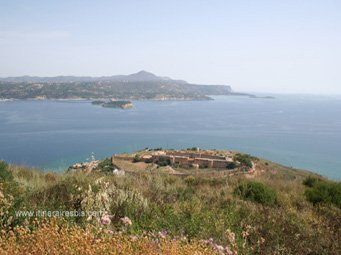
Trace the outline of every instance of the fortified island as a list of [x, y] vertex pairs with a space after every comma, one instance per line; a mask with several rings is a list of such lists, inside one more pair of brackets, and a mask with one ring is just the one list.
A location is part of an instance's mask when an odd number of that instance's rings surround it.
[[192, 174], [194, 170], [201, 170], [205, 172], [216, 171], [223, 173], [225, 172], [229, 174], [234, 173], [246, 173], [251, 174], [255, 172], [256, 168], [256, 163], [259, 159], [249, 155], [229, 151], [207, 150], [201, 150], [195, 147], [184, 150], [162, 150], [161, 148], [153, 149], [147, 149], [129, 154], [115, 154], [110, 158], [103, 161], [94, 161], [82, 163], [77, 163], [69, 167], [68, 171], [83, 171], [89, 173], [93, 171], [99, 171], [108, 170], [113, 171], [114, 175], [117, 171], [130, 173], [139, 172], [147, 170], [152, 170], [165, 171], [173, 174], [180, 175]]

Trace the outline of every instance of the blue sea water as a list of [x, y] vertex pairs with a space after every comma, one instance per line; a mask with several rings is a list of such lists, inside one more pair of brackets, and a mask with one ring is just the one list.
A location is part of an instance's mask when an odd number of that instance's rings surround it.
[[103, 158], [116, 153], [135, 151], [146, 147], [181, 148], [193, 147], [227, 149], [248, 153], [297, 168], [308, 169], [333, 179], [341, 179], [341, 96], [276, 95], [274, 99], [260, 99], [241, 97], [218, 96], [212, 101], [134, 101], [135, 106], [132, 110], [111, 109], [93, 105], [88, 101], [22, 101], [0, 102], [0, 158], [9, 162], [39, 167], [48, 170], [64, 170], [73, 163], [87, 160], [93, 152], [96, 158]]

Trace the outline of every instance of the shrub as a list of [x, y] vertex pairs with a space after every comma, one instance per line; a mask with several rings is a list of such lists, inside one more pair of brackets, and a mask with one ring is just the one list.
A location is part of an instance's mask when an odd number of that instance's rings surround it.
[[200, 149], [197, 147], [193, 147], [191, 148], [187, 148], [188, 151], [197, 151]]
[[141, 158], [139, 154], [136, 154], [133, 159], [133, 162], [136, 163], [141, 161]]
[[235, 188], [234, 193], [244, 199], [252, 201], [265, 205], [273, 206], [277, 204], [277, 195], [275, 191], [271, 188], [261, 183], [255, 182], [248, 182], [239, 185]]
[[306, 178], [303, 182], [304, 185], [308, 187], [312, 187], [320, 180], [314, 177], [309, 176], [309, 177]]
[[231, 170], [237, 168], [237, 164], [234, 162], [229, 162], [226, 167], [226, 168]]
[[308, 187], [311, 187], [305, 191], [305, 195], [308, 201], [309, 201], [315, 205], [318, 204], [322, 203], [327, 204], [333, 204], [340, 208], [341, 208], [341, 183], [329, 182], [321, 180], [315, 180], [307, 178], [305, 182], [306, 182]]
[[157, 162], [158, 166], [166, 166], [171, 164], [171, 163], [169, 159], [160, 158]]
[[0, 181], [3, 182], [13, 181], [13, 179], [14, 179], [12, 174], [8, 169], [8, 165], [4, 161], [0, 161]]
[[154, 158], [148, 158], [144, 160], [144, 162], [149, 164], [154, 162], [153, 159]]
[[99, 170], [103, 172], [112, 172], [115, 168], [119, 168], [117, 167], [116, 166], [112, 164], [111, 158], [107, 158], [105, 159], [98, 164], [97, 169], [98, 170]]
[[13, 223], [13, 218], [12, 216], [17, 208], [19, 208], [22, 201], [22, 197], [23, 191], [20, 187], [18, 183], [15, 181], [12, 173], [9, 169], [8, 164], [0, 160], [0, 230], [3, 226], [5, 228], [11, 226]]
[[242, 167], [252, 168], [252, 160], [257, 160], [257, 158], [249, 155], [250, 154], [244, 154], [236, 153], [238, 154], [234, 155], [233, 159], [235, 162], [239, 162]]
[[64, 209], [70, 210], [77, 209], [75, 206], [77, 200], [76, 198], [82, 193], [76, 189], [76, 185], [73, 185], [69, 182], [63, 182], [57, 183], [46, 188], [35, 192], [32, 192], [28, 198], [30, 202], [34, 205], [38, 206], [42, 203], [46, 207], [51, 210]]
[[163, 150], [162, 147], [157, 147], [159, 148], [150, 149], [154, 151], [159, 151]]
[[[118, 188], [115, 184], [107, 182], [101, 179], [98, 179], [97, 182], [99, 185], [99, 189], [96, 193], [90, 184], [87, 191], [85, 191], [85, 196], [82, 200], [80, 204], [83, 211], [97, 211], [106, 212], [114, 214], [117, 219], [126, 215], [133, 216], [137, 216], [142, 214], [147, 207], [148, 203], [147, 199], [143, 197], [141, 193], [136, 190], [130, 189], [124, 189]], [[94, 222], [98, 222], [98, 214], [94, 219], [93, 217]]]

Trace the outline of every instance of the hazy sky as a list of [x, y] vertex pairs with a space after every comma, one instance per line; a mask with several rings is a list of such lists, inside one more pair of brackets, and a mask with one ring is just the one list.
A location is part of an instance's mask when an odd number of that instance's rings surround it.
[[0, 77], [27, 75], [49, 76], [62, 75], [90, 75], [95, 76], [132, 73], [143, 69], [159, 75], [205, 84], [229, 84], [236, 90], [293, 93], [341, 93], [341, 0], [220, 0], [181, 0], [164, 0], [88, 1], [83, 0], [33, 1], [0, 0]]

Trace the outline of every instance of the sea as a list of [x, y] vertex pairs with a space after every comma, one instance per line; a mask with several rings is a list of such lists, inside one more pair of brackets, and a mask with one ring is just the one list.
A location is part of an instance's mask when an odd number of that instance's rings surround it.
[[310, 170], [332, 179], [341, 180], [341, 96], [285, 95], [273, 95], [275, 99], [253, 98], [238, 96], [214, 96], [212, 101], [133, 101], [134, 108], [127, 110], [108, 108], [93, 105], [88, 100], [17, 100], [0, 102], [0, 159], [12, 163], [40, 168], [47, 171], [64, 171], [74, 163], [109, 157], [113, 154], [160, 147], [167, 149], [175, 149], [197, 147], [204, 149], [222, 149], [238, 151], [274, 161], [290, 167]]

